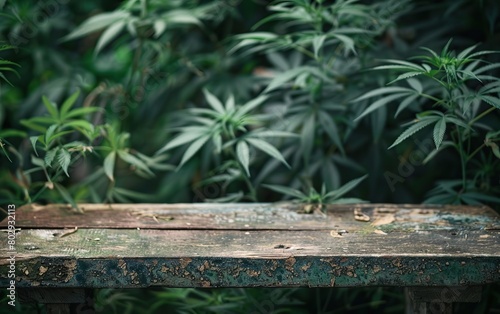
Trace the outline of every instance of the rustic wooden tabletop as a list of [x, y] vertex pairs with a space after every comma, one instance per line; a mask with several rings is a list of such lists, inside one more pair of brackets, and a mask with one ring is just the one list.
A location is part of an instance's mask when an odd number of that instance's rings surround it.
[[[282, 286], [339, 287], [366, 286], [473, 286], [500, 281], [500, 216], [488, 207], [372, 204], [354, 205], [330, 205], [323, 208], [326, 215], [317, 210], [308, 215], [310, 209], [299, 205], [281, 203], [277, 204], [117, 204], [110, 205], [81, 204], [84, 214], [74, 213], [68, 206], [60, 205], [37, 206], [32, 204], [16, 210], [16, 287], [100, 288], [109, 287], [126, 288], [156, 286], [181, 287], [248, 287], [255, 286], [278, 287]], [[0, 286], [8, 286], [9, 280], [7, 276], [9, 262], [7, 238], [1, 236]], [[0, 227], [6, 229], [5, 219]]]

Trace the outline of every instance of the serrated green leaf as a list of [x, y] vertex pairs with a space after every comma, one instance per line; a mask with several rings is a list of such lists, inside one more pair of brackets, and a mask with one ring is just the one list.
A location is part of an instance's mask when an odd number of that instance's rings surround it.
[[407, 71], [409, 70], [415, 73], [421, 73], [419, 72], [415, 72], [413, 67], [406, 66], [400, 65], [384, 65], [380, 66], [377, 66], [371, 69], [374, 70], [402, 70]]
[[67, 143], [62, 146], [65, 148], [80, 148], [84, 146], [86, 146], [90, 147], [92, 146], [88, 146], [86, 143], [79, 141], [74, 141]]
[[340, 188], [330, 192], [325, 195], [325, 199], [332, 199], [328, 202], [332, 201], [337, 200], [342, 196], [350, 191], [354, 188], [368, 176], [369, 175], [365, 175], [361, 177], [350, 181], [342, 186]]
[[154, 37], [157, 38], [158, 38], [162, 35], [165, 30], [167, 26], [167, 24], [165, 21], [161, 20], [155, 20], [153, 26], [153, 27], [155, 31]]
[[354, 41], [354, 40], [347, 36], [340, 34], [334, 34], [331, 36], [335, 37], [341, 41], [344, 45], [344, 50], [345, 52], [352, 51], [354, 55], [356, 53]]
[[64, 127], [70, 127], [75, 129], [79, 129], [80, 128], [85, 130], [86, 131], [90, 132], [94, 132], [95, 129], [93, 124], [85, 120], [73, 120], [75, 121], [65, 122], [63, 126]]
[[153, 176], [154, 174], [144, 162], [140, 159], [131, 154], [126, 150], [121, 149], [117, 151], [118, 156], [124, 161], [137, 168], [138, 169], [143, 171], [149, 175]]
[[67, 176], [69, 177], [68, 168], [70, 164], [71, 160], [71, 156], [69, 152], [65, 149], [61, 148], [58, 152], [57, 159], [58, 163], [61, 167]]
[[260, 150], [274, 158], [278, 160], [284, 164], [289, 168], [291, 167], [289, 165], [279, 151], [273, 146], [265, 141], [260, 139], [250, 138], [248, 138], [247, 141], [250, 144]]
[[385, 96], [382, 98], [373, 103], [361, 113], [358, 117], [354, 119], [354, 121], [358, 121], [359, 120], [370, 113], [391, 102], [397, 99], [405, 96], [409, 94], [405, 93], [398, 93], [400, 94], [396, 94]]
[[184, 165], [188, 160], [192, 158], [194, 154], [199, 151], [204, 144], [211, 138], [208, 135], [198, 139], [191, 144], [185, 152], [179, 165], [177, 168], [178, 169]]
[[312, 42], [313, 44], [313, 49], [316, 60], [318, 57], [319, 52], [322, 47], [324, 42], [326, 38], [326, 35], [318, 35], [314, 37]]
[[52, 118], [56, 120], [59, 118], [59, 115], [57, 107], [45, 96], [42, 96], [42, 100], [44, 105]]
[[346, 154], [345, 153], [339, 133], [335, 122], [327, 112], [320, 111], [318, 115], [319, 121], [323, 129], [327, 134], [332, 141], [342, 153], [342, 154]]
[[413, 78], [409, 78], [408, 80], [407, 78], [407, 83], [420, 94], [423, 92], [423, 87], [419, 80]]
[[121, 20], [114, 23], [107, 28], [100, 37], [96, 45], [95, 52], [96, 55], [101, 51], [103, 47], [107, 45], [110, 42], [122, 31], [126, 24], [125, 20]]
[[80, 94], [80, 92], [79, 90], [74, 93], [67, 99], [64, 102], [61, 107], [59, 116], [60, 120], [64, 120], [66, 119], [66, 115], [74, 104], [75, 102], [78, 98]]
[[212, 108], [220, 114], [225, 114], [225, 111], [221, 101], [208, 91], [209, 90], [204, 89], [203, 92], [208, 103]]
[[225, 109], [230, 112], [234, 110], [235, 106], [235, 99], [233, 94], [231, 94], [227, 100], [225, 104]]
[[494, 64], [489, 64], [484, 66], [480, 68], [475, 70], [474, 73], [477, 75], [500, 67], [500, 63], [492, 63]]
[[407, 66], [416, 70], [418, 71], [416, 72], [424, 71], [425, 73], [425, 68], [417, 64], [406, 61], [400, 60], [391, 59], [387, 59], [384, 61], [391, 63], [399, 65]]
[[302, 66], [300, 67], [296, 67], [282, 73], [277, 74], [271, 81], [267, 87], [264, 92], [265, 93], [269, 92], [282, 86], [286, 83], [294, 79], [299, 75], [303, 73], [307, 70], [307, 67]]
[[497, 88], [500, 88], [500, 80], [497, 81], [488, 83], [489, 84], [486, 84], [482, 87], [481, 87], [477, 93], [483, 95], [481, 94], [486, 94], [494, 92], [500, 92], [500, 90]]
[[470, 53], [477, 47], [477, 43], [476, 45], [474, 45], [465, 49], [456, 57], [458, 60], [465, 59], [469, 53]]
[[388, 83], [389, 85], [399, 81], [402, 80], [407, 80], [415, 76], [421, 75], [423, 73], [421, 72], [408, 72], [400, 75], [394, 80]]
[[486, 134], [485, 139], [488, 140], [489, 140], [500, 137], [500, 130], [498, 131], [490, 131]]
[[43, 160], [32, 155], [31, 158], [31, 162], [35, 165], [41, 167], [43, 169], [45, 169], [45, 162]]
[[500, 109], [500, 98], [490, 96], [486, 95], [481, 96], [479, 98], [485, 102], [498, 109]]
[[499, 53], [499, 51], [481, 51], [474, 53], [468, 56], [468, 59], [472, 59], [473, 58], [481, 55], [490, 54]]
[[77, 108], [73, 110], [72, 110], [66, 114], [65, 119], [69, 119], [84, 115], [96, 112], [101, 110], [100, 108], [94, 107], [84, 107], [80, 108]]
[[106, 157], [103, 165], [104, 171], [106, 175], [110, 180], [110, 181], [114, 181], [114, 169], [116, 158], [116, 153], [115, 151], [111, 151]]
[[403, 110], [413, 103], [419, 96], [418, 94], [413, 94], [415, 95], [411, 95], [403, 100], [400, 104], [397, 109], [394, 117], [396, 118], [402, 110]]
[[403, 87], [381, 87], [383, 88], [378, 88], [369, 92], [368, 92], [353, 100], [350, 102], [357, 102], [366, 99], [384, 94], [390, 93], [394, 94], [395, 93], [401, 93], [399, 94], [405, 93], [412, 94], [415, 92], [412, 89]]
[[215, 148], [215, 152], [218, 154], [220, 154], [222, 150], [222, 136], [219, 134], [215, 134], [212, 136], [212, 140], [214, 144]]
[[405, 130], [396, 140], [388, 149], [390, 149], [399, 144], [417, 132], [429, 125], [433, 123], [438, 119], [440, 118], [437, 117], [435, 118], [421, 120], [417, 122]]
[[311, 113], [303, 124], [301, 132], [301, 138], [299, 150], [301, 153], [306, 165], [308, 165], [311, 154], [312, 156], [312, 151], [314, 143], [316, 126], [315, 128], [316, 117], [315, 119], [315, 113]]
[[51, 138], [58, 126], [54, 124], [54, 125], [49, 126], [45, 134], [45, 141], [46, 145], [50, 145], [50, 140]]
[[250, 177], [249, 166], [250, 159], [249, 148], [246, 142], [245, 141], [242, 141], [238, 142], [236, 150], [238, 159], [240, 163], [243, 167], [246, 173], [247, 177]]
[[167, 23], [186, 24], [201, 25], [201, 21], [189, 11], [187, 10], [172, 10], [162, 16], [163, 18]]
[[46, 144], [48, 145], [58, 138], [63, 136], [67, 134], [71, 134], [73, 132], [71, 131], [62, 131], [64, 132], [59, 132], [55, 134], [54, 134], [49, 138], [47, 143]]
[[84, 36], [107, 27], [120, 20], [125, 20], [130, 16], [130, 12], [120, 11], [115, 11], [108, 13], [102, 13], [94, 16], [88, 19], [84, 22], [78, 27], [69, 34], [62, 39], [64, 41], [71, 40], [80, 37]]
[[3, 73], [0, 72], [0, 78], [4, 80], [6, 82], [11, 86], [14, 87], [14, 86]]
[[433, 132], [433, 138], [437, 149], [439, 148], [444, 138], [444, 136], [446, 129], [446, 119], [447, 118], [443, 117], [435, 124]]
[[30, 141], [32, 145], [34, 151], [37, 156], [38, 156], [38, 154], [36, 148], [36, 144], [39, 139], [39, 136], [31, 136], [30, 139]]
[[467, 192], [463, 194], [462, 193], [462, 197], [469, 198], [479, 201], [479, 203], [484, 202], [500, 203], [500, 198], [493, 196], [492, 196], [477, 192]]
[[262, 95], [246, 103], [241, 107], [238, 109], [234, 116], [235, 119], [239, 119], [243, 117], [246, 114], [254, 109], [260, 105], [270, 97], [268, 96]]
[[45, 133], [47, 129], [47, 127], [39, 124], [45, 124], [49, 125], [53, 124], [57, 122], [56, 120], [50, 117], [34, 117], [27, 120], [24, 119], [20, 121], [22, 125], [30, 129], [37, 131], [41, 133]]
[[158, 154], [162, 153], [171, 149], [182, 145], [193, 141], [206, 135], [208, 132], [208, 129], [206, 129], [207, 132], [184, 132], [169, 142], [162, 148], [158, 151], [155, 153]]
[[253, 131], [248, 135], [251, 137], [264, 138], [268, 137], [272, 138], [285, 137], [297, 137], [298, 135], [294, 133], [285, 131], [269, 130], [264, 130], [261, 129]]
[[48, 151], [47, 151], [44, 159], [45, 163], [46, 166], [51, 167], [52, 167], [52, 163], [59, 149], [59, 147], [56, 147], [52, 149]]
[[2, 129], [4, 130], [0, 130], [0, 138], [17, 137], [26, 137], [26, 132], [20, 131], [21, 130], [9, 129]]
[[263, 184], [263, 186], [280, 193], [286, 195], [294, 197], [300, 200], [308, 198], [305, 194], [298, 190], [293, 189], [285, 186]]
[[457, 118], [449, 116], [445, 116], [446, 122], [449, 122], [461, 127], [465, 128], [466, 129], [471, 129], [471, 126], [470, 126], [466, 123], [461, 120], [460, 120]]

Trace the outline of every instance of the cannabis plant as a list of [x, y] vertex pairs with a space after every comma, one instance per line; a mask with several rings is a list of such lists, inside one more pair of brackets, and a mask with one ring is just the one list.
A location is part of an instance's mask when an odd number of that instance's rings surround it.
[[446, 148], [455, 150], [460, 161], [461, 180], [440, 182], [427, 201], [475, 204], [482, 202], [500, 202], [500, 198], [489, 195], [494, 189], [482, 190], [477, 176], [469, 175], [475, 173], [473, 160], [480, 153], [489, 148], [494, 156], [499, 157], [497, 141], [500, 141], [498, 126], [488, 117], [498, 115], [500, 108], [500, 78], [489, 74], [490, 71], [500, 67], [500, 63], [489, 63], [479, 57], [498, 52], [492, 51], [482, 51], [474, 52], [476, 44], [458, 53], [450, 50], [451, 39], [439, 54], [429, 48], [422, 48], [429, 54], [415, 57], [412, 61], [386, 60], [387, 64], [375, 67], [374, 70], [391, 70], [401, 72], [390, 84], [405, 82], [409, 87], [401, 86], [382, 87], [371, 91], [353, 101], [357, 102], [378, 97], [378, 99], [370, 104], [357, 119], [361, 118], [390, 103], [400, 103], [395, 111], [395, 118], [404, 110], [417, 111], [415, 119], [406, 125], [410, 125], [399, 136], [389, 148], [397, 146], [418, 132], [430, 128], [435, 147], [424, 160], [424, 164]]
[[[264, 115], [258, 115], [253, 112], [257, 107], [267, 100], [267, 96], [260, 96], [242, 105], [237, 104], [234, 97], [230, 96], [224, 104], [216, 97], [207, 90], [204, 90], [205, 98], [211, 108], [191, 108], [180, 114], [183, 126], [177, 129], [180, 134], [161, 149], [158, 153], [164, 152], [184, 144], [189, 144], [181, 159], [179, 167], [183, 165], [204, 147], [209, 150], [204, 153], [204, 162], [208, 167], [209, 159], [215, 159], [216, 163], [211, 171], [214, 175], [203, 182], [206, 183], [220, 182], [226, 189], [229, 184], [236, 180], [242, 180], [246, 183], [248, 191], [247, 198], [253, 201], [257, 201], [256, 189], [250, 180], [250, 176], [251, 148], [261, 151], [287, 166], [288, 164], [281, 154], [275, 147], [265, 140], [266, 138], [287, 137], [295, 135], [291, 133], [266, 130], [262, 125], [264, 121], [271, 117]], [[246, 194], [240, 192], [224, 197], [224, 201], [237, 201], [243, 199]]]
[[[70, 169], [76, 171], [82, 167], [82, 159], [96, 151], [103, 151], [105, 155], [102, 169], [103, 173], [99, 171], [85, 180], [85, 184], [95, 183], [107, 176], [110, 181], [107, 188], [107, 195], [102, 196], [110, 201], [123, 195], [131, 194], [125, 190], [115, 186], [114, 172], [115, 164], [117, 158], [130, 165], [130, 169], [140, 175], [154, 175], [150, 168], [163, 169], [169, 169], [169, 166], [160, 163], [164, 156], [157, 158], [151, 158], [130, 149], [127, 145], [128, 133], [117, 133], [116, 127], [108, 124], [102, 125], [91, 123], [90, 115], [101, 111], [96, 107], [74, 107], [80, 93], [78, 91], [73, 94], [59, 107], [44, 96], [43, 103], [49, 115], [36, 117], [21, 121], [21, 124], [39, 134], [31, 136], [30, 140], [33, 150], [31, 157], [32, 168], [26, 169], [22, 168], [29, 165], [23, 161], [22, 155], [18, 153], [21, 168], [18, 172], [18, 181], [23, 189], [26, 201], [31, 202], [37, 201], [47, 190], [51, 191], [55, 189], [64, 200], [78, 210], [77, 204], [63, 183], [65, 177], [70, 177]], [[39, 171], [45, 176], [41, 181], [33, 182], [31, 178], [36, 176]], [[90, 187], [89, 192], [98, 195], [97, 191]], [[32, 190], [36, 191], [35, 195], [31, 197]]]
[[[324, 182], [327, 190], [335, 190], [341, 187], [341, 172], [338, 166], [343, 166], [360, 171], [360, 167], [346, 154], [348, 139], [355, 126], [352, 122], [354, 118], [346, 100], [365, 83], [358, 74], [369, 54], [375, 38], [381, 34], [406, 7], [407, 2], [384, 1], [369, 5], [353, 1], [324, 2], [320, 1], [274, 1], [268, 8], [272, 13], [257, 23], [253, 29], [276, 25], [273, 31], [256, 31], [235, 36], [236, 43], [230, 52], [243, 55], [251, 55], [264, 52], [272, 67], [262, 71], [267, 81], [264, 92], [272, 96], [270, 106], [279, 122], [274, 124], [275, 129], [297, 133], [300, 137], [299, 145], [291, 141], [283, 141], [283, 155], [291, 161], [292, 171], [286, 179], [286, 185], [297, 190], [308, 190], [318, 181]], [[265, 164], [257, 182], [265, 181], [267, 176], [278, 168], [279, 164], [272, 160]]]

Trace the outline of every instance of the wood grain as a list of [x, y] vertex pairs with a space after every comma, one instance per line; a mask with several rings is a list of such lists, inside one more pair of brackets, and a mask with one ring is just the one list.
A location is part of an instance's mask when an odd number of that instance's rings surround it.
[[[499, 215], [486, 207], [367, 204], [361, 205], [328, 206], [326, 215], [300, 213], [300, 207], [291, 204], [159, 205], [148, 204], [132, 205], [83, 205], [85, 215], [71, 213], [66, 206], [28, 207], [19, 208], [16, 214], [16, 226], [21, 228], [16, 237], [17, 287], [101, 288], [106, 287], [126, 288], [156, 286], [183, 287], [246, 287], [255, 286], [278, 287], [290, 286], [339, 287], [366, 286], [464, 286], [479, 285], [500, 281], [500, 250]], [[2, 237], [0, 241], [2, 256], [0, 260], [0, 286], [6, 286], [8, 262], [6, 238]], [[365, 213], [371, 219], [366, 222], [354, 220], [354, 211]]]

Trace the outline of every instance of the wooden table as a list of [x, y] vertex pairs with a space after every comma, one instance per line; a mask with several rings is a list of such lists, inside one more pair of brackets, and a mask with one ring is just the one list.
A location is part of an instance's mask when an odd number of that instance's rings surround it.
[[[326, 214], [307, 214], [301, 205], [281, 204], [81, 204], [84, 214], [76, 214], [66, 205], [26, 206], [16, 210], [16, 242], [15, 246], [16, 292], [20, 298], [48, 304], [49, 313], [69, 311], [69, 303], [74, 303], [71, 308], [82, 310], [91, 303], [89, 292], [94, 288], [132, 288], [156, 286], [175, 287], [332, 287], [395, 286], [408, 287], [408, 313], [449, 313], [453, 302], [479, 301], [481, 285], [500, 281], [500, 217], [488, 207], [371, 204], [326, 206]], [[1, 237], [0, 286], [8, 288], [9, 251], [6, 237]], [[1, 226], [6, 229], [5, 219]]]

